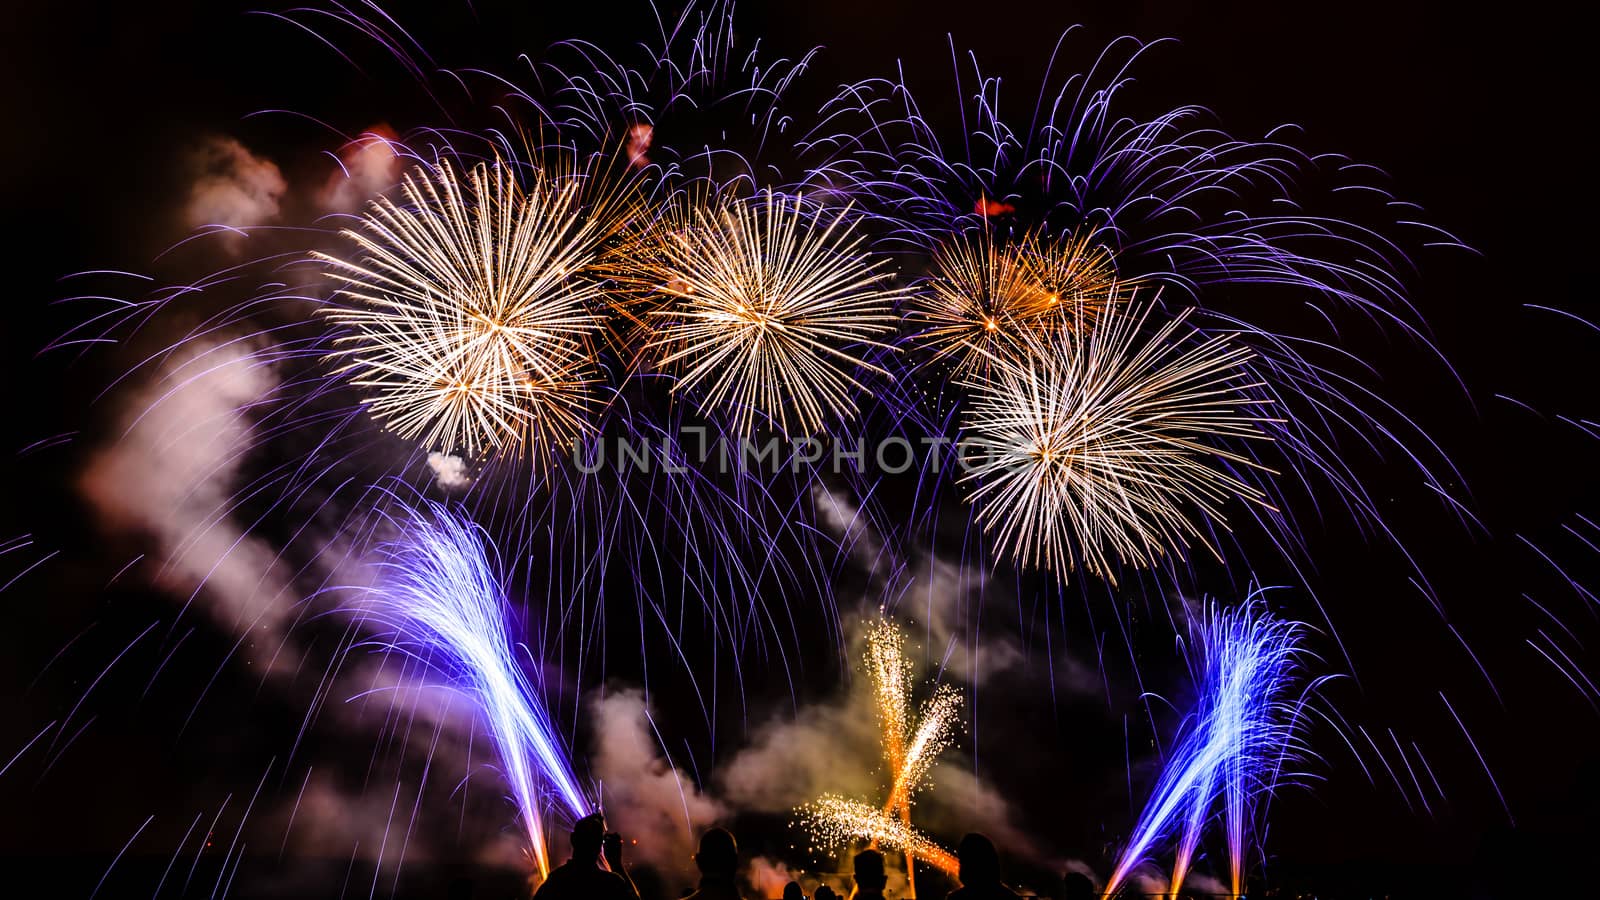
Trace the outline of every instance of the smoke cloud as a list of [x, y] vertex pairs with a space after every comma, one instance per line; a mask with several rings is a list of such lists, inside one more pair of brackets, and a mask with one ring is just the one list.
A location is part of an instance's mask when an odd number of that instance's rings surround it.
[[397, 184], [405, 161], [396, 150], [398, 138], [388, 126], [379, 123], [341, 150], [338, 156], [339, 170], [333, 173], [317, 195], [316, 202], [322, 211], [335, 213], [355, 213], [374, 197]]
[[[278, 168], [272, 161], [257, 156], [236, 139], [228, 137], [216, 137], [205, 142], [191, 155], [192, 181], [184, 212], [185, 221], [191, 229], [212, 226], [241, 229], [268, 223], [276, 219], [280, 211], [280, 203], [289, 186]], [[242, 244], [242, 234], [233, 234], [225, 243], [233, 251]]]
[[227, 514], [239, 470], [254, 440], [247, 410], [275, 387], [274, 374], [240, 343], [189, 346], [167, 363], [157, 380], [130, 398], [115, 437], [92, 456], [77, 482], [79, 490], [109, 532], [152, 540], [157, 548], [152, 579], [157, 587], [204, 605], [218, 625], [241, 637], [254, 636], [243, 648], [262, 661], [287, 623], [295, 600], [273, 547], [243, 531]]
[[610, 826], [638, 844], [633, 852], [639, 861], [648, 863], [665, 873], [683, 876], [694, 872], [693, 856], [700, 832], [726, 815], [726, 808], [716, 800], [700, 792], [692, 778], [676, 769], [661, 755], [643, 695], [632, 689], [609, 694], [595, 703], [596, 751], [590, 762], [601, 783], [603, 805]]

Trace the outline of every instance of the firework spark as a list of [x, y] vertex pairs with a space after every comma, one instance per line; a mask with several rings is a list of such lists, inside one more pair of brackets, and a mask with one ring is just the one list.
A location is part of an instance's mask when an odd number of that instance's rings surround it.
[[662, 353], [661, 364], [679, 371], [674, 391], [700, 389], [707, 405], [727, 409], [739, 430], [747, 431], [758, 419], [811, 434], [821, 429], [829, 415], [845, 421], [854, 417], [853, 391], [866, 389], [854, 372], [859, 369], [888, 374], [852, 352], [855, 347], [887, 347], [873, 339], [895, 330], [894, 302], [901, 290], [884, 286], [889, 273], [861, 252], [862, 241], [842, 211], [825, 221], [816, 221], [801, 198], [788, 198], [769, 192], [753, 201], [722, 200], [709, 205], [691, 204], [659, 229], [660, 247], [645, 263], [646, 275], [671, 302], [652, 313], [657, 332], [647, 348]]
[[1227, 464], [1256, 467], [1248, 457], [1214, 444], [1219, 439], [1259, 439], [1264, 422], [1251, 408], [1264, 404], [1243, 377], [1250, 352], [1219, 335], [1186, 345], [1179, 335], [1186, 313], [1168, 320], [1145, 340], [1139, 337], [1152, 308], [1122, 310], [1112, 305], [1085, 338], [1063, 333], [1032, 343], [1026, 358], [998, 360], [992, 370], [971, 380], [973, 397], [964, 417], [967, 444], [976, 448], [966, 480], [978, 483], [969, 498], [977, 507], [977, 519], [1022, 566], [1033, 564], [1065, 574], [1077, 565], [1115, 583], [1110, 557], [1141, 566], [1194, 541], [1217, 553], [1188, 509], [1225, 526], [1222, 503], [1235, 496], [1266, 506], [1264, 493], [1229, 473]]
[[959, 373], [984, 368], [987, 361], [1024, 352], [1028, 340], [1060, 330], [1081, 331], [1116, 295], [1116, 272], [1110, 252], [1082, 235], [1052, 241], [1035, 234], [1002, 243], [987, 224], [982, 228], [959, 231], [933, 249], [932, 274], [921, 291], [912, 295], [910, 318], [924, 325], [915, 340], [931, 350], [933, 360], [952, 358]]
[[959, 871], [959, 863], [955, 856], [909, 825], [873, 806], [833, 795], [824, 796], [799, 808], [800, 822], [821, 846], [837, 846], [855, 839], [864, 839], [914, 856], [953, 876]]
[[885, 810], [899, 810], [908, 815], [913, 795], [925, 782], [926, 776], [941, 753], [953, 743], [963, 698], [958, 690], [948, 685], [939, 685], [919, 709], [917, 727], [906, 745], [885, 806]]
[[477, 703], [490, 732], [528, 833], [531, 851], [542, 876], [550, 871], [544, 833], [544, 796], [553, 796], [574, 820], [592, 812], [592, 804], [584, 797], [543, 704], [515, 661], [512, 641], [507, 632], [505, 598], [481, 530], [435, 503], [420, 510], [403, 510], [398, 520], [403, 537], [383, 548], [381, 583], [366, 611], [371, 620], [389, 630], [387, 645], [423, 660], [460, 685]]
[[1189, 869], [1205, 823], [1220, 794], [1229, 853], [1232, 896], [1242, 892], [1247, 837], [1256, 802], [1275, 791], [1285, 760], [1306, 753], [1299, 732], [1306, 693], [1292, 695], [1306, 651], [1302, 647], [1304, 626], [1272, 617], [1255, 597], [1236, 609], [1208, 606], [1197, 629], [1195, 670], [1201, 695], [1196, 709], [1188, 716], [1174, 752], [1163, 769], [1138, 824], [1105, 890], [1111, 897], [1177, 823], [1182, 826], [1169, 890], [1175, 898]]
[[897, 773], [904, 767], [907, 739], [910, 731], [912, 663], [905, 657], [903, 634], [887, 619], [882, 619], [869, 627], [866, 637], [866, 665], [874, 690], [885, 761], [890, 771]]
[[407, 176], [401, 190], [403, 202], [384, 197], [373, 204], [359, 229], [344, 232], [362, 254], [356, 262], [318, 254], [342, 286], [343, 300], [327, 317], [348, 330], [335, 354], [355, 376], [351, 383], [368, 392], [372, 412], [401, 436], [420, 439], [430, 450], [468, 452], [525, 444], [541, 448], [565, 444], [587, 429], [587, 415], [595, 399], [591, 338], [601, 327], [599, 286], [586, 272], [621, 219], [615, 194], [587, 200], [584, 176], [534, 169], [525, 188], [507, 163], [476, 164], [463, 178], [447, 160]]
[[905, 657], [903, 634], [890, 620], [884, 619], [870, 627], [867, 636], [866, 664], [874, 687], [886, 766], [893, 776], [892, 787], [884, 809], [886, 813], [909, 811], [912, 797], [939, 756], [953, 741], [962, 699], [959, 691], [947, 685], [939, 685], [922, 705], [913, 720], [911, 706], [912, 663]]

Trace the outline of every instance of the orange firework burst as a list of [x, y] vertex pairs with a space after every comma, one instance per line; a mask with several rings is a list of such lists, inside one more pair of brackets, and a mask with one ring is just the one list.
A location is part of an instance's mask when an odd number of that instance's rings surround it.
[[1086, 235], [1052, 239], [1033, 234], [1002, 242], [986, 227], [980, 231], [959, 233], [934, 250], [931, 276], [912, 300], [910, 317], [924, 326], [916, 338], [936, 360], [950, 358], [962, 373], [983, 367], [996, 359], [1017, 355], [1027, 340], [1059, 330], [1082, 331], [1114, 300], [1117, 281], [1112, 253]]

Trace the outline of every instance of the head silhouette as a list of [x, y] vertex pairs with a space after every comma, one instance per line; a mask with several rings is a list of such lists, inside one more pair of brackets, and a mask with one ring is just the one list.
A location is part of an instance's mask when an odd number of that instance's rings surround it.
[[793, 881], [789, 881], [784, 887], [782, 896], [783, 900], [805, 900], [801, 885]]
[[1078, 872], [1068, 872], [1063, 879], [1064, 889], [1063, 900], [1095, 900], [1096, 895], [1093, 883], [1086, 875]]
[[578, 821], [573, 827], [570, 837], [574, 859], [591, 861], [597, 857], [604, 842], [605, 828], [605, 821], [602, 813], [594, 813]]
[[1000, 866], [998, 853], [992, 841], [984, 835], [977, 833], [969, 833], [961, 841], [958, 847], [959, 869], [959, 879], [963, 885], [984, 886], [1000, 882]]
[[733, 835], [723, 828], [712, 828], [704, 833], [701, 838], [698, 851], [693, 858], [703, 875], [732, 877], [737, 867], [737, 846]]
[[853, 866], [854, 881], [858, 890], [881, 891], [887, 882], [882, 854], [875, 850], [868, 849], [862, 851], [855, 856]]

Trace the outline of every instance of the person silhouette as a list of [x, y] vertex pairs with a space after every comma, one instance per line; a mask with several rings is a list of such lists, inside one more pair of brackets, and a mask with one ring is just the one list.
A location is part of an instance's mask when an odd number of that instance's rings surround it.
[[1096, 900], [1095, 888], [1090, 878], [1079, 872], [1067, 872], [1063, 879], [1063, 900]]
[[823, 884], [818, 887], [813, 900], [840, 900], [838, 895], [829, 885]]
[[790, 881], [783, 887], [782, 900], [806, 900], [801, 885], [794, 881]]
[[[570, 835], [572, 855], [567, 862], [553, 870], [535, 894], [535, 900], [640, 900], [636, 889], [626, 875], [622, 862], [620, 836], [606, 832], [603, 814], [595, 813], [580, 820], [574, 825]], [[602, 849], [609, 869], [600, 865]]]
[[854, 890], [851, 896], [854, 900], [884, 900], [884, 889], [887, 882], [882, 854], [875, 850], [868, 849], [862, 851], [856, 855], [853, 862]]
[[999, 855], [992, 841], [982, 834], [969, 833], [960, 842], [957, 853], [959, 864], [958, 878], [962, 886], [948, 895], [948, 900], [1018, 900], [1019, 895], [1007, 888], [1001, 881]]
[[736, 841], [730, 832], [721, 828], [711, 828], [703, 834], [694, 860], [701, 873], [700, 888], [686, 900], [740, 900], [735, 878], [738, 863]]

